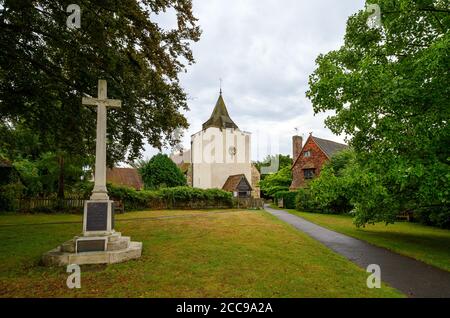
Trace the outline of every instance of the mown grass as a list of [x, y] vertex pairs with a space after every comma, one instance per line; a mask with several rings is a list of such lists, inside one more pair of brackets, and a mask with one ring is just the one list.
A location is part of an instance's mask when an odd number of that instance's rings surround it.
[[[118, 216], [116, 229], [138, 241], [143, 241], [143, 254], [140, 259], [124, 263], [106, 266], [82, 266], [81, 289], [70, 290], [66, 286], [67, 273], [64, 268], [47, 268], [39, 265], [41, 254], [78, 234], [81, 228], [81, 215], [36, 215], [30, 216], [12, 215], [0, 217], [0, 297], [403, 297], [401, 293], [385, 285], [380, 289], [369, 289], [365, 286], [368, 273], [309, 237], [265, 212], [239, 211], [234, 210], [229, 213], [215, 213], [219, 211], [154, 211], [130, 213]], [[54, 221], [76, 223], [47, 224]], [[180, 218], [159, 218], [176, 215]]]
[[291, 213], [322, 226], [353, 237], [366, 241], [370, 243], [416, 259], [445, 270], [450, 271], [450, 230], [447, 230], [419, 224], [406, 222], [397, 222], [393, 224], [378, 223], [374, 225], [367, 225], [363, 228], [358, 228], [353, 224], [352, 217], [345, 215], [335, 215], [312, 213], [301, 212], [294, 210], [286, 210]]

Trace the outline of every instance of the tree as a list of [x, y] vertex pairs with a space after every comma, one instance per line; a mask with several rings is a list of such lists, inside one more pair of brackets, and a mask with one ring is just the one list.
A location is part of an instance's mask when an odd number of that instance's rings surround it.
[[[279, 155], [267, 155], [265, 159], [262, 161], [256, 161], [254, 164], [257, 169], [261, 174], [261, 167], [270, 167], [274, 164], [272, 163], [278, 162], [278, 165], [277, 170], [278, 170], [287, 166], [291, 167], [293, 162], [289, 155], [277, 154]], [[262, 174], [261, 176], [261, 180], [262, 180], [268, 175], [266, 174]]]
[[138, 171], [141, 175], [146, 189], [157, 189], [161, 188], [170, 187], [182, 186], [186, 185], [186, 178], [182, 172], [170, 158], [166, 155], [161, 153], [154, 156], [146, 163], [141, 165]]
[[46, 151], [45, 143], [41, 142], [40, 136], [35, 133], [20, 122], [15, 125], [6, 124], [0, 122], [0, 134], [3, 136], [0, 140], [0, 155], [9, 159], [20, 174], [22, 183], [25, 187], [25, 194], [29, 196], [40, 195], [48, 195], [54, 193], [58, 193], [58, 198], [63, 198], [66, 186], [71, 186], [77, 183], [84, 174], [83, 167], [93, 164], [93, 156], [84, 156], [81, 154], [74, 154], [67, 156], [63, 151], [56, 152]]
[[364, 174], [360, 174], [354, 190], [360, 194], [356, 203], [357, 223], [361, 225], [374, 221], [392, 222], [399, 212], [410, 210], [426, 212], [437, 208], [444, 212], [446, 218], [450, 220], [450, 198], [448, 190], [450, 183], [449, 153], [450, 145], [450, 127], [448, 123], [450, 116], [449, 86], [450, 44], [450, 12], [447, 1], [441, 0], [396, 0], [369, 1], [381, 7], [382, 27], [369, 27], [367, 23], [369, 13], [362, 10], [348, 19], [344, 44], [340, 49], [318, 57], [316, 62], [318, 67], [310, 77], [307, 95], [312, 101], [315, 113], [333, 110], [336, 114], [326, 119], [326, 125], [336, 134], [344, 133], [349, 135]]
[[288, 191], [290, 186], [292, 182], [292, 175], [290, 166], [286, 166], [281, 168], [278, 172], [268, 175], [262, 180], [260, 182], [260, 188], [264, 196], [273, 197], [276, 192], [283, 191]]
[[[66, 25], [67, 16], [66, 9], [71, 2], [63, 0], [14, 1], [0, 0], [0, 123], [14, 126], [20, 124], [31, 130], [39, 139], [44, 152], [50, 151], [59, 154], [61, 168], [65, 157], [78, 154], [84, 156], [92, 155], [94, 151], [96, 108], [81, 106], [81, 96], [86, 95], [96, 96], [98, 78], [106, 79], [108, 83], [108, 97], [122, 99], [122, 109], [108, 111], [108, 165], [126, 159], [131, 161], [139, 156], [145, 140], [157, 148], [177, 142], [172, 133], [177, 128], [185, 128], [189, 125], [182, 113], [187, 109], [186, 95], [179, 84], [178, 74], [194, 61], [190, 47], [190, 41], [199, 41], [200, 31], [192, 12], [192, 0], [127, 0], [123, 1], [107, 0], [99, 1], [81, 0], [77, 2], [81, 9], [81, 28], [69, 29]], [[177, 28], [169, 30], [162, 29], [155, 21], [156, 16], [170, 10], [176, 15]]]
[[358, 169], [359, 165], [356, 161], [355, 154], [352, 149], [347, 149], [337, 153], [326, 163], [322, 169], [319, 177], [311, 181], [307, 190], [310, 199], [309, 206], [315, 207], [317, 211], [327, 213], [347, 213], [351, 211], [353, 207], [352, 203], [354, 197], [353, 184], [355, 179], [352, 172]]

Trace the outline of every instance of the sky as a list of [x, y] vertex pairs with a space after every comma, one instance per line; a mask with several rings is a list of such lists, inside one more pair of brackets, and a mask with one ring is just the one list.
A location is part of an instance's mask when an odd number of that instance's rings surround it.
[[[202, 30], [202, 35], [200, 41], [191, 45], [196, 63], [188, 67], [186, 73], [180, 74], [180, 82], [188, 96], [189, 111], [185, 115], [190, 125], [188, 130], [184, 131], [183, 144], [185, 148], [189, 148], [191, 135], [201, 130], [201, 126], [209, 117], [218, 98], [221, 78], [224, 99], [231, 117], [241, 130], [252, 132], [252, 160], [262, 160], [268, 154], [292, 154], [291, 138], [298, 128], [298, 134], [307, 139], [311, 131], [315, 136], [343, 143], [345, 136], [335, 136], [324, 124], [324, 119], [332, 113], [314, 115], [311, 102], [304, 96], [308, 88], [308, 77], [316, 69], [315, 60], [320, 53], [324, 54], [341, 46], [344, 38], [346, 23], [349, 16], [364, 8], [364, 0], [193, 0], [193, 11]], [[157, 19], [163, 27], [168, 28], [176, 21], [168, 15]], [[146, 145], [143, 157], [148, 158], [157, 153], [156, 149]], [[162, 152], [170, 153], [171, 149], [166, 149]]]

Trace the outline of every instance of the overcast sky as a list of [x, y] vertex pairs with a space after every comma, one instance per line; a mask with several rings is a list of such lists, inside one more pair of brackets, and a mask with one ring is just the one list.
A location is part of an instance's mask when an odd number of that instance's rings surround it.
[[[185, 114], [191, 127], [185, 133], [183, 144], [187, 149], [190, 144], [190, 136], [201, 129], [201, 125], [209, 118], [219, 94], [219, 78], [223, 79], [223, 96], [231, 117], [240, 129], [252, 133], [252, 160], [261, 160], [269, 153], [291, 154], [291, 137], [295, 132], [295, 127], [306, 138], [311, 131], [316, 136], [340, 142], [344, 142], [344, 136], [335, 136], [324, 125], [325, 113], [314, 116], [311, 103], [305, 96], [308, 86], [308, 78], [315, 68], [315, 60], [318, 55], [340, 47], [343, 42], [347, 18], [352, 14], [364, 8], [364, 0], [194, 0], [194, 13], [203, 32], [200, 41], [192, 46], [196, 64], [189, 67], [187, 73], [181, 75], [181, 85], [188, 94], [190, 111]], [[150, 157], [158, 151], [147, 146], [144, 157]], [[161, 23], [171, 24], [166, 20]]]

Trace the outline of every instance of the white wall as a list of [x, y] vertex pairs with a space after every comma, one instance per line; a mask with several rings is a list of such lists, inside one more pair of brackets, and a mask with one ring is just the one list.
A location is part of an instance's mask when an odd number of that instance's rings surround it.
[[[251, 181], [251, 134], [234, 129], [221, 130], [218, 128], [213, 127], [197, 133], [191, 136], [192, 143], [193, 185], [195, 187], [206, 189], [211, 188], [221, 188], [230, 175], [245, 174], [250, 183]], [[230, 147], [236, 147], [236, 154], [232, 155], [230, 152]]]

